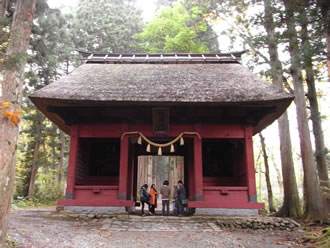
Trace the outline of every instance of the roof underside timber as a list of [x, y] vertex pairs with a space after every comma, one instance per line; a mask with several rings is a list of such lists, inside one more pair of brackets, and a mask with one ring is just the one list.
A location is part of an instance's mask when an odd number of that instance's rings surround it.
[[68, 133], [69, 127], [61, 116], [51, 111], [50, 108], [59, 107], [118, 107], [148, 106], [153, 107], [160, 106], [169, 107], [180, 106], [185, 107], [189, 106], [211, 108], [217, 108], [235, 106], [235, 107], [259, 109], [268, 108], [274, 111], [266, 111], [255, 126], [254, 133], [258, 132], [268, 125], [281, 115], [293, 99], [292, 95], [273, 85], [262, 80], [238, 63], [241, 53], [227, 54], [136, 54], [99, 54], [84, 53], [83, 55], [85, 63], [76, 69], [72, 73], [49, 85], [33, 93], [30, 98], [42, 112]]

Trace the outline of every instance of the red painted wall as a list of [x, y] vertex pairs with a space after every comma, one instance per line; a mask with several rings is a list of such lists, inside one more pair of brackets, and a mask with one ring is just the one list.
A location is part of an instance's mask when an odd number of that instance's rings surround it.
[[[203, 207], [216, 208], [220, 207], [237, 208], [263, 208], [263, 204], [252, 202], [256, 193], [254, 173], [254, 167], [252, 143], [252, 127], [240, 125], [171, 125], [169, 131], [169, 137], [175, 137], [182, 132], [198, 132], [202, 138], [226, 138], [233, 139], [237, 138], [244, 139], [245, 144], [241, 149], [242, 156], [232, 155], [235, 160], [235, 164], [238, 164], [234, 177], [228, 178], [221, 178], [203, 177], [202, 172], [202, 156], [201, 141], [196, 135], [189, 135], [185, 136], [185, 183], [190, 201], [188, 207]], [[72, 125], [69, 166], [68, 167], [67, 192], [69, 197], [72, 193], [72, 198], [58, 202], [59, 205], [96, 206], [133, 206], [137, 189], [136, 188], [137, 154], [133, 144], [129, 144], [129, 135], [127, 135], [121, 140], [120, 155], [120, 172], [118, 178], [111, 178], [110, 185], [106, 183], [107, 178], [89, 178], [85, 179], [86, 185], [77, 185], [83, 183], [80, 179], [84, 173], [81, 167], [83, 163], [83, 157], [78, 157], [79, 138], [119, 138], [125, 131], [139, 131], [148, 137], [153, 137], [152, 125], [95, 124]]]

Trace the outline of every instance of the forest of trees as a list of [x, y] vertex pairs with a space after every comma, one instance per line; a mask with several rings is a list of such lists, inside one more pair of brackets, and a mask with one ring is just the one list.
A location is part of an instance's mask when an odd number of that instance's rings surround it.
[[[243, 63], [266, 80], [294, 94], [300, 146], [300, 161], [294, 159], [290, 129], [291, 117], [286, 112], [278, 120], [278, 135], [280, 142], [280, 150], [276, 156], [280, 157], [281, 164], [279, 176], [283, 194], [276, 205], [273, 198], [269, 167], [273, 164], [268, 154], [267, 139], [262, 135], [254, 137], [255, 141], [260, 140], [260, 152], [256, 149], [255, 156], [261, 154], [267, 189], [268, 209], [279, 216], [299, 217], [322, 220], [327, 218], [330, 204], [329, 177], [329, 164], [330, 156], [325, 144], [322, 122], [326, 116], [320, 112], [319, 99], [323, 97], [322, 92], [317, 91], [317, 84], [330, 84], [330, 1], [323, 0], [155, 0], [156, 12], [151, 20], [146, 24], [135, 0], [78, 0], [78, 6], [70, 13], [62, 13], [60, 9], [53, 9], [49, 7], [46, 0], [0, 0], [0, 72], [1, 88], [0, 115], [0, 243], [4, 241], [10, 209], [10, 203], [14, 198], [15, 204], [51, 204], [63, 197], [69, 138], [37, 110], [27, 97], [32, 92], [52, 82], [69, 73], [81, 63], [77, 51], [126, 52], [215, 52], [235, 50], [248, 50]], [[303, 170], [303, 194], [299, 194], [296, 174], [296, 170]], [[225, 36], [231, 41], [227, 46], [219, 37]]]

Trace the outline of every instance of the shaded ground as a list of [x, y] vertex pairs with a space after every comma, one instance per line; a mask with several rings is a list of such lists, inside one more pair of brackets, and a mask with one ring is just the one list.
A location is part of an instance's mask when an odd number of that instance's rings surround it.
[[52, 210], [18, 210], [11, 214], [8, 233], [10, 238], [16, 245], [12, 247], [33, 248], [56, 248], [119, 247], [123, 248], [130, 247], [199, 247], [238, 247], [269, 248], [273, 247], [277, 248], [282, 247], [304, 247], [295, 241], [304, 234], [301, 230], [290, 232], [286, 231], [240, 230], [221, 229], [211, 220], [204, 220], [185, 217], [170, 217], [154, 216], [150, 217], [128, 216], [118, 216], [113, 218], [97, 219], [90, 219], [72, 218], [62, 214], [57, 214]]

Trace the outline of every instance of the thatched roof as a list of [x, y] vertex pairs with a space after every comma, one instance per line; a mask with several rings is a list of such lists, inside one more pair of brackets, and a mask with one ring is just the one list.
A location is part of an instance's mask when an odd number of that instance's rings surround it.
[[215, 103], [252, 102], [256, 102], [285, 99], [293, 97], [281, 89], [260, 79], [245, 68], [239, 64], [172, 64], [168, 65], [160, 64], [84, 64], [75, 70], [69, 75], [37, 91], [30, 96], [32, 98], [46, 98], [67, 100], [121, 102], [198, 102], [202, 103], [209, 102]]
[[48, 111], [47, 106], [89, 106], [93, 105], [122, 106], [134, 105], [153, 106], [174, 106], [190, 105], [199, 106], [210, 105], [214, 106], [243, 105], [259, 106], [266, 105], [276, 108], [275, 113], [265, 117], [255, 131], [259, 131], [278, 117], [283, 112], [293, 99], [292, 95], [273, 85], [262, 80], [238, 63], [229, 62], [225, 63], [201, 63], [197, 64], [183, 63], [175, 64], [153, 63], [88, 64], [83, 64], [67, 76], [33, 93], [30, 97], [40, 110], [64, 129], [58, 117]]

